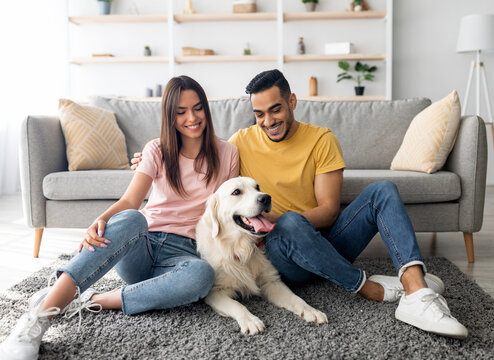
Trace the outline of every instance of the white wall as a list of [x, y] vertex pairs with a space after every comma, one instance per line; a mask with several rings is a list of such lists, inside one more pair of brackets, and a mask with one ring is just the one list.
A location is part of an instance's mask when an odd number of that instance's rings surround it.
[[64, 3], [58, 0], [25, 0], [21, 2], [15, 1], [2, 3], [2, 9], [0, 13], [0, 42], [2, 49], [0, 60], [0, 102], [1, 106], [0, 127], [0, 193], [12, 193], [19, 190], [18, 149], [20, 125], [21, 121], [29, 114], [57, 114], [57, 99], [65, 95], [66, 63], [65, 39], [66, 21], [64, 15]]
[[[461, 16], [472, 14], [494, 13], [494, 0], [434, 0], [420, 0], [408, 1], [396, 0], [394, 10], [394, 46], [393, 81], [393, 98], [398, 99], [423, 96], [428, 97], [434, 101], [442, 98], [456, 88], [463, 104], [470, 66], [475, 54], [457, 54], [455, 51]], [[481, 55], [486, 68], [490, 95], [491, 107], [494, 106], [492, 99], [494, 95], [494, 53]], [[487, 126], [488, 154], [489, 161], [487, 183], [494, 184], [494, 159], [491, 126]], [[475, 83], [473, 80], [467, 114], [475, 113]], [[482, 106], [480, 115], [488, 122], [486, 108]]]

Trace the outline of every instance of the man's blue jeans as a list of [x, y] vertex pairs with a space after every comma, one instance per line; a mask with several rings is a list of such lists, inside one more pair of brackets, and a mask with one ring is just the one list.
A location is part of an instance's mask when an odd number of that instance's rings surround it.
[[107, 248], [94, 247], [95, 253], [84, 249], [56, 272], [60, 275], [63, 271], [70, 276], [82, 293], [105, 274], [114, 267], [119, 275], [128, 285], [124, 286], [121, 291], [122, 309], [124, 314], [133, 314], [155, 309], [164, 309], [186, 304], [197, 301], [208, 294], [214, 282], [214, 271], [208, 263], [200, 259], [197, 254], [195, 240], [175, 234], [159, 232], [148, 232], [147, 222], [144, 216], [137, 210], [125, 210], [113, 216], [106, 225], [104, 237], [111, 241]]
[[276, 227], [265, 239], [267, 253], [270, 260], [284, 278], [293, 282], [305, 282], [316, 276], [325, 278], [350, 291], [355, 292], [361, 288], [366, 277], [362, 270], [355, 268], [352, 264], [378, 231], [379, 232], [390, 254], [397, 271], [412, 264], [420, 264], [425, 269], [413, 228], [396, 186], [391, 181], [381, 181], [370, 185], [350, 204], [342, 212], [329, 230], [322, 233], [315, 229], [304, 216], [294, 212], [285, 213], [278, 219]]

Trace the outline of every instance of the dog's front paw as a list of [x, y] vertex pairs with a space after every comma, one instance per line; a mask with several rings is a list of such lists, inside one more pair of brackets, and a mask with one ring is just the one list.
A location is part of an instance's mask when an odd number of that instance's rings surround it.
[[248, 314], [240, 319], [238, 322], [240, 326], [241, 330], [242, 333], [251, 335], [258, 334], [264, 332], [265, 328], [265, 326], [261, 320], [257, 317], [251, 314]]
[[305, 321], [320, 324], [329, 322], [328, 321], [328, 319], [325, 313], [313, 308], [310, 306], [306, 305], [301, 308], [301, 312], [299, 314]]

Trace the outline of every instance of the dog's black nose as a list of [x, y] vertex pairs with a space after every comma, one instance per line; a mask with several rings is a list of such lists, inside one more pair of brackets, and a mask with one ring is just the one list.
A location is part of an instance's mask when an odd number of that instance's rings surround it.
[[263, 195], [259, 195], [257, 199], [257, 202], [263, 205], [269, 205], [271, 202], [271, 196], [267, 194], [261, 194]]

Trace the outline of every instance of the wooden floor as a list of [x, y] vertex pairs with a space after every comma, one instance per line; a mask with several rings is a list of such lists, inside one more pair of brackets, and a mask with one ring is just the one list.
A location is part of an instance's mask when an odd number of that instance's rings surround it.
[[[45, 229], [39, 259], [34, 259], [32, 255], [34, 230], [27, 227], [23, 219], [21, 195], [0, 195], [0, 291], [8, 288], [42, 267], [46, 266], [63, 253], [70, 253], [74, 251], [82, 238], [84, 230], [80, 229]], [[435, 237], [429, 233], [417, 233], [418, 242], [424, 257], [435, 256], [443, 256], [451, 261], [476, 282], [488, 293], [494, 297], [494, 186], [489, 186], [487, 190], [483, 227], [479, 233], [474, 234], [475, 263], [469, 264], [467, 260], [463, 237], [461, 233], [438, 233]], [[361, 256], [366, 257], [379, 257], [388, 256], [387, 250], [378, 235]]]

